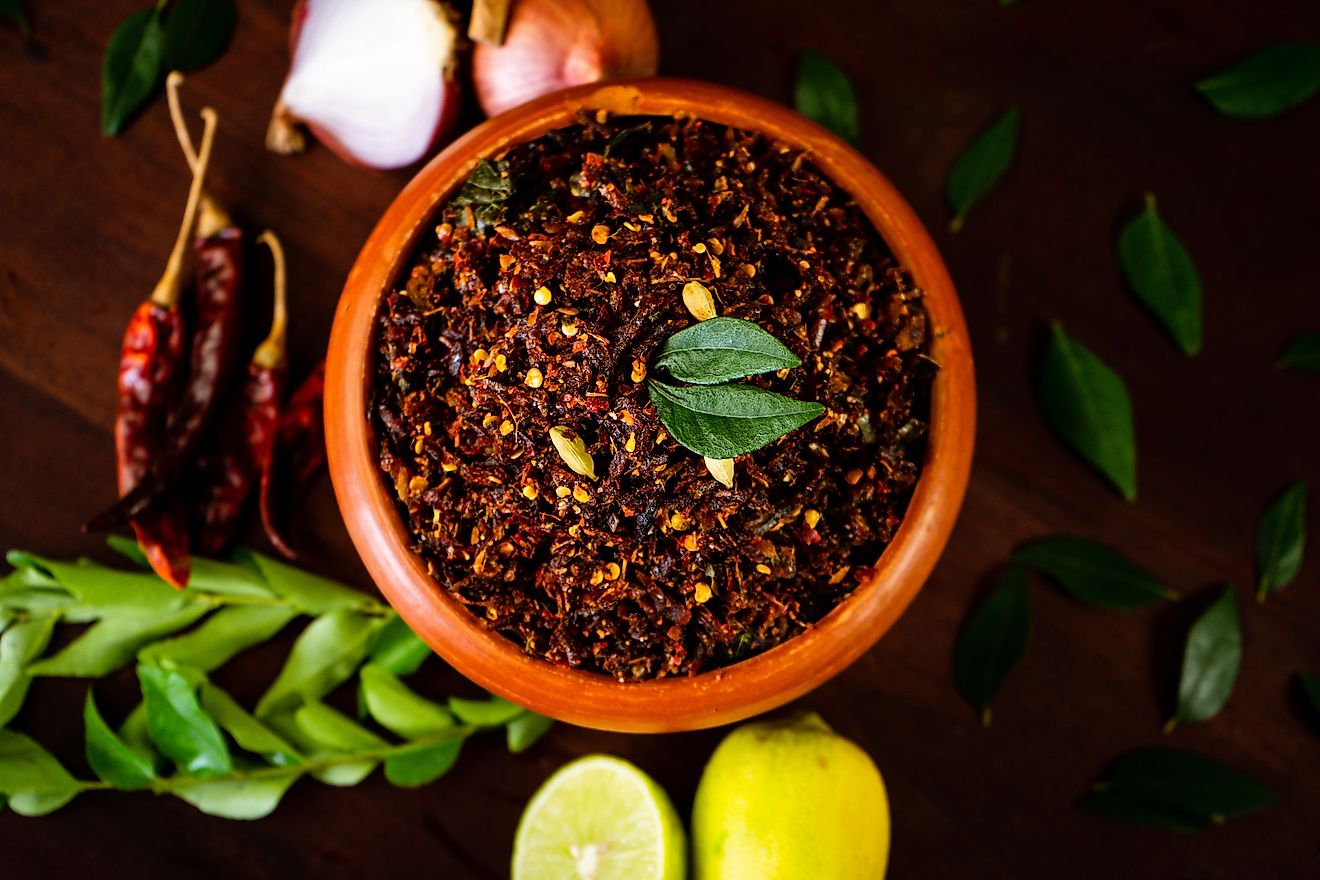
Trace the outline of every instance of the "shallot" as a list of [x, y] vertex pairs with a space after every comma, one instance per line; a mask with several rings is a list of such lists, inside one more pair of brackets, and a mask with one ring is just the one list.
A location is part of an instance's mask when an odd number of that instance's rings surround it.
[[450, 131], [458, 116], [459, 92], [456, 76], [457, 31], [451, 9], [436, 0], [303, 0], [294, 8], [291, 35], [291, 64], [267, 133], [267, 147], [279, 153], [301, 152], [305, 144], [297, 123], [304, 123], [323, 143], [350, 163], [380, 169], [403, 167], [420, 159]]

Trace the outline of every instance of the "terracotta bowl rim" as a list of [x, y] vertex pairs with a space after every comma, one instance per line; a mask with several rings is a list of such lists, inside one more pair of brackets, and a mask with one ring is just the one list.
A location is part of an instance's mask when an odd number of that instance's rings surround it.
[[[353, 543], [382, 593], [408, 623], [449, 664], [482, 687], [533, 710], [578, 725], [618, 731], [653, 732], [695, 729], [733, 722], [777, 707], [826, 681], [857, 659], [884, 634], [920, 590], [948, 540], [968, 481], [975, 430], [973, 364], [965, 321], [950, 277], [928, 233], [901, 195], [866, 159], [832, 133], [781, 105], [728, 87], [678, 79], [652, 78], [582, 86], [549, 95], [484, 122], [457, 140], [423, 167], [393, 202], [368, 239], [348, 277], [336, 311], [328, 354], [325, 411], [329, 466], [338, 502]], [[372, 323], [380, 295], [392, 286], [441, 203], [465, 178], [477, 160], [571, 122], [578, 109], [665, 116], [685, 114], [764, 133], [775, 140], [810, 152], [812, 161], [859, 204], [896, 257], [924, 291], [934, 333], [931, 356], [942, 365], [934, 380], [926, 462], [904, 519], [869, 579], [814, 626], [775, 648], [732, 665], [691, 676], [625, 683], [600, 674], [567, 668], [524, 654], [518, 646], [487, 627], [431, 578], [410, 545], [406, 528], [376, 464], [374, 438], [367, 414]]]

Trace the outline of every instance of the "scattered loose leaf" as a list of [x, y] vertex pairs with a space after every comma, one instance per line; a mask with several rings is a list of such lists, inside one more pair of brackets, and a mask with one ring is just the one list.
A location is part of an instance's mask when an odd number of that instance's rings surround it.
[[1017, 107], [1010, 107], [974, 140], [954, 163], [946, 185], [946, 198], [954, 216], [950, 223], [951, 231], [956, 232], [962, 227], [968, 214], [996, 184], [1008, 168], [1016, 149], [1021, 114]]
[[209, 607], [201, 604], [185, 607], [162, 616], [138, 615], [115, 617], [98, 621], [78, 638], [56, 654], [30, 665], [28, 671], [35, 676], [103, 677], [130, 663], [142, 647], [160, 638], [185, 628], [207, 613]]
[[48, 644], [54, 629], [55, 617], [47, 617], [16, 623], [4, 631], [0, 638], [0, 729], [10, 722], [20, 709], [26, 696], [32, 676], [26, 667], [43, 652]]
[[817, 403], [795, 400], [758, 387], [744, 384], [688, 387], [676, 387], [652, 380], [647, 383], [650, 396], [662, 423], [680, 444], [699, 455], [719, 459], [733, 458], [760, 448], [823, 415], [824, 407]]
[[1008, 674], [1021, 658], [1026, 650], [1031, 626], [1030, 596], [1024, 570], [1015, 566], [1005, 576], [987, 599], [969, 618], [956, 644], [954, 658], [954, 676], [957, 689], [981, 715], [984, 724], [990, 724], [992, 703]]
[[163, 47], [164, 69], [188, 72], [208, 65], [218, 57], [228, 43], [233, 33], [236, 17], [233, 0], [176, 0], [170, 8], [164, 24]]
[[518, 754], [528, 749], [546, 733], [554, 725], [554, 720], [545, 716], [525, 710], [522, 714], [509, 721], [506, 728], [506, 740], [508, 750], [514, 754]]
[[1053, 328], [1037, 378], [1038, 401], [1046, 421], [1059, 437], [1093, 465], [1116, 486], [1128, 501], [1135, 500], [1137, 493], [1135, 443], [1131, 406], [1123, 380], [1094, 354], [1072, 338], [1056, 323]]
[[1320, 333], [1310, 333], [1297, 338], [1288, 345], [1279, 359], [1279, 366], [1314, 373], [1320, 373]]
[[1163, 324], [1186, 355], [1196, 355], [1202, 348], [1201, 285], [1194, 265], [1185, 248], [1159, 216], [1154, 195], [1147, 193], [1143, 212], [1126, 224], [1120, 233], [1117, 242], [1118, 258], [1129, 287]]
[[132, 14], [122, 22], [111, 37], [103, 62], [102, 85], [102, 130], [105, 135], [117, 135], [128, 120], [154, 92], [161, 78], [163, 34], [160, 6]]
[[360, 671], [363, 698], [370, 714], [382, 727], [406, 739], [417, 739], [443, 730], [453, 725], [453, 717], [445, 708], [416, 694], [389, 672], [371, 664], [367, 664]]
[[780, 341], [753, 322], [735, 318], [712, 316], [670, 336], [664, 343], [656, 361], [656, 366], [665, 369], [678, 381], [699, 385], [712, 385], [801, 366], [801, 360]]
[[1174, 723], [1207, 721], [1219, 713], [1232, 693], [1239, 671], [1242, 649], [1242, 635], [1239, 622], [1236, 592], [1229, 584], [1223, 590], [1218, 599], [1206, 609], [1190, 627], [1184, 650], [1176, 713], [1166, 729], [1171, 729]]
[[1276, 115], [1303, 103], [1320, 89], [1320, 43], [1283, 43], [1264, 48], [1216, 74], [1197, 83], [1196, 87], [1216, 108], [1226, 115], [1241, 117], [1266, 117]]
[[84, 715], [86, 750], [86, 759], [93, 772], [103, 781], [121, 790], [148, 789], [156, 779], [153, 762], [128, 746], [106, 723], [98, 711], [90, 688], [85, 702]]
[[371, 663], [395, 675], [409, 675], [415, 672], [425, 660], [434, 654], [429, 646], [418, 637], [399, 616], [393, 616], [375, 633], [369, 651], [369, 659]]
[[1078, 803], [1081, 808], [1131, 822], [1182, 831], [1201, 830], [1209, 824], [1242, 815], [1273, 804], [1278, 798], [1269, 788], [1248, 776], [1191, 752], [1155, 747], [1132, 751], [1115, 761], [1104, 778]]
[[193, 683], [180, 671], [141, 664], [137, 669], [146, 707], [148, 728], [153, 742], [162, 754], [172, 760], [185, 772], [197, 776], [232, 774], [234, 766], [224, 737], [215, 721], [205, 712], [198, 701]]
[[841, 70], [822, 55], [812, 50], [805, 50], [800, 54], [795, 91], [795, 107], [798, 112], [829, 129], [855, 147], [860, 143], [857, 102], [851, 83]]
[[1264, 512], [1258, 526], [1257, 536], [1258, 600], [1263, 601], [1268, 594], [1283, 589], [1295, 579], [1302, 566], [1305, 544], [1305, 532], [1307, 483], [1300, 481], [1293, 484], [1276, 498]]
[[1049, 577], [1078, 599], [1100, 607], [1123, 610], [1141, 608], [1169, 599], [1178, 599], [1178, 594], [1164, 586], [1150, 574], [1110, 548], [1098, 543], [1068, 536], [1053, 536], [1033, 541], [1015, 550], [1012, 557], [1014, 561]]
[[496, 727], [506, 724], [525, 711], [522, 707], [500, 697], [494, 696], [487, 700], [471, 700], [459, 698], [451, 698], [448, 702], [448, 708], [458, 719], [466, 724], [482, 727]]
[[380, 618], [367, 617], [341, 608], [318, 617], [298, 637], [284, 666], [275, 681], [259, 701], [255, 713], [259, 719], [283, 710], [293, 709], [306, 700], [317, 700], [349, 678], [366, 655], [372, 636], [383, 622]]
[[207, 671], [218, 668], [244, 649], [265, 642], [298, 615], [297, 611], [287, 606], [235, 605], [217, 610], [198, 627], [181, 636], [156, 642], [145, 647], [138, 655], [138, 661], [158, 666], [166, 661]]

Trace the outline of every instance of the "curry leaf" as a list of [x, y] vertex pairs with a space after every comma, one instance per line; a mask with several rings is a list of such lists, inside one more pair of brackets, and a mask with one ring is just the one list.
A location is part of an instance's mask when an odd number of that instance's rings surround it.
[[207, 65], [220, 55], [233, 33], [236, 16], [233, 0], [176, 0], [169, 10], [164, 26], [162, 50], [165, 70], [191, 71]]
[[855, 147], [859, 143], [858, 108], [853, 88], [847, 77], [840, 69], [819, 53], [805, 49], [800, 55], [795, 90], [795, 107], [798, 112], [829, 129]]
[[209, 609], [206, 605], [192, 605], [160, 616], [145, 614], [109, 618], [97, 622], [78, 638], [53, 656], [41, 660], [28, 667], [33, 676], [102, 677], [130, 663], [141, 648], [155, 640], [185, 628], [207, 613]]
[[1145, 195], [1145, 210], [1123, 227], [1117, 241], [1118, 258], [1129, 287], [1163, 324], [1186, 355], [1198, 354], [1202, 344], [1201, 311], [1201, 284], [1194, 265], [1185, 248], [1159, 216], [1153, 194]]
[[554, 725], [554, 720], [545, 716], [529, 711], [525, 711], [507, 723], [506, 731], [506, 741], [508, 750], [514, 754], [519, 754], [529, 748], [547, 732]]
[[1101, 544], [1069, 536], [1053, 536], [1032, 541], [1014, 551], [1013, 560], [1051, 578], [1075, 597], [1090, 604], [1112, 609], [1135, 609], [1178, 597], [1176, 593], [1164, 586], [1151, 575], [1115, 551]]
[[1273, 804], [1278, 798], [1269, 788], [1251, 777], [1193, 753], [1161, 747], [1136, 749], [1115, 761], [1102, 780], [1079, 804], [1080, 808], [1132, 822], [1183, 831], [1200, 830], [1209, 824], [1242, 815]]
[[255, 715], [264, 717], [279, 711], [293, 709], [306, 700], [317, 700], [350, 677], [364, 658], [372, 636], [383, 621], [341, 609], [318, 617], [300, 634], [278, 676], [258, 703]]
[[1197, 83], [1196, 88], [1223, 114], [1240, 117], [1264, 117], [1273, 116], [1300, 104], [1320, 90], [1320, 43], [1283, 43], [1264, 48], [1220, 72]]
[[[388, 745], [383, 739], [320, 701], [311, 701], [298, 708], [294, 715], [295, 725], [302, 745], [314, 758], [326, 755], [338, 755], [380, 750]], [[378, 757], [370, 756], [362, 760], [337, 764], [315, 772], [315, 778], [327, 784], [341, 786], [357, 785], [373, 771], [379, 762]]]
[[234, 768], [228, 747], [216, 722], [207, 714], [198, 701], [193, 683], [180, 671], [141, 664], [138, 671], [146, 707], [148, 727], [152, 739], [161, 753], [173, 761], [186, 773], [199, 776], [229, 774]]
[[0, 728], [4, 727], [17, 714], [25, 698], [32, 678], [27, 666], [44, 651], [54, 630], [55, 618], [47, 617], [16, 623], [0, 634]]
[[245, 551], [239, 557], [249, 563], [259, 572], [274, 593], [290, 601], [296, 609], [307, 614], [322, 614], [340, 609], [355, 609], [368, 610], [380, 608], [380, 603], [370, 596], [329, 579], [252, 551]]
[[380, 668], [395, 675], [409, 675], [417, 671], [423, 661], [434, 654], [429, 646], [416, 635], [401, 618], [396, 615], [390, 617], [386, 623], [377, 631], [372, 641], [369, 652], [370, 662]]
[[107, 613], [140, 614], [159, 614], [179, 609], [191, 603], [193, 598], [186, 592], [175, 589], [154, 574], [116, 570], [86, 560], [70, 563], [31, 556], [33, 561], [52, 576], [60, 586], [83, 603]]
[[111, 37], [105, 53], [102, 75], [102, 130], [105, 135], [118, 135], [126, 122], [152, 94], [161, 80], [163, 33], [160, 6], [130, 15], [122, 22]]
[[1131, 406], [1123, 380], [1099, 358], [1072, 338], [1056, 323], [1053, 328], [1037, 377], [1038, 400], [1046, 421], [1058, 436], [1092, 464], [1116, 486], [1127, 500], [1133, 501], [1137, 494], [1135, 443]]
[[97, 709], [92, 693], [89, 688], [84, 709], [84, 719], [87, 762], [98, 778], [121, 790], [132, 790], [149, 788], [156, 778], [152, 761], [131, 748], [109, 728]]
[[678, 381], [701, 385], [711, 385], [801, 366], [801, 360], [779, 340], [753, 322], [729, 317], [714, 317], [697, 323], [669, 337], [660, 350], [655, 366], [665, 368]]
[[240, 651], [269, 639], [297, 615], [295, 610], [287, 606], [235, 605], [219, 609], [195, 629], [183, 635], [151, 644], [138, 653], [139, 661], [155, 665], [168, 661], [206, 671], [215, 669], [227, 662]]
[[950, 231], [957, 232], [962, 227], [968, 214], [996, 184], [1008, 168], [1016, 149], [1021, 114], [1017, 107], [1010, 107], [974, 140], [955, 162], [950, 172], [946, 186], [946, 198], [954, 216], [950, 223]]
[[990, 724], [992, 703], [1008, 674], [1025, 653], [1031, 626], [1030, 598], [1025, 573], [1020, 567], [1014, 567], [1007, 573], [987, 599], [969, 618], [957, 641], [954, 657], [954, 673], [956, 686], [965, 699], [980, 712], [984, 724]]
[[296, 749], [271, 728], [251, 715], [225, 691], [208, 682], [203, 682], [199, 689], [199, 699], [203, 710], [213, 718], [219, 727], [229, 734], [240, 748], [262, 757], [270, 763], [279, 766], [287, 766], [303, 762]]
[[488, 700], [472, 700], [460, 698], [449, 698], [448, 708], [457, 718], [466, 724], [482, 727], [496, 727], [506, 724], [524, 711], [521, 707], [500, 697], [492, 695]]
[[208, 815], [237, 820], [254, 820], [267, 816], [277, 807], [285, 792], [299, 777], [302, 771], [296, 767], [289, 767], [286, 772], [277, 775], [258, 778], [224, 779], [178, 787], [171, 789], [175, 795]]
[[1262, 516], [1258, 526], [1257, 537], [1258, 600], [1263, 601], [1268, 594], [1284, 588], [1295, 579], [1302, 566], [1305, 543], [1306, 502], [1308, 489], [1306, 483], [1300, 481], [1293, 484], [1273, 501]]
[[1313, 373], [1320, 373], [1320, 333], [1309, 333], [1301, 336], [1292, 341], [1283, 352], [1278, 363], [1280, 367], [1286, 367]]
[[[224, 596], [269, 597], [275, 595], [267, 585], [254, 562], [251, 567], [195, 556], [190, 559], [189, 593], [208, 593]], [[135, 540], [111, 534], [107, 539], [108, 546], [143, 568], [149, 567], [145, 555]], [[171, 593], [178, 595], [178, 591], [167, 587]]]
[[22, 5], [21, 0], [0, 0], [0, 16], [10, 21], [16, 25], [25, 39], [31, 37], [31, 29], [30, 24]]
[[1209, 606], [1191, 626], [1185, 644], [1178, 695], [1177, 709], [1166, 730], [1178, 722], [1201, 722], [1213, 718], [1223, 707], [1231, 694], [1239, 672], [1242, 649], [1242, 635], [1239, 622], [1236, 591], [1228, 584], [1214, 603]]
[[464, 740], [456, 733], [454, 738], [433, 743], [423, 743], [394, 752], [386, 757], [384, 769], [386, 779], [395, 785], [403, 787], [416, 787], [433, 781], [451, 769], [458, 757]]
[[416, 694], [391, 674], [382, 668], [369, 664], [360, 671], [363, 698], [370, 714], [381, 726], [405, 739], [413, 739], [437, 732], [453, 725], [453, 718], [445, 708]]
[[503, 163], [481, 158], [451, 203], [455, 206], [470, 206], [479, 230], [490, 224], [498, 224], [504, 219], [506, 202], [513, 192], [512, 181], [505, 175]]
[[52, 755], [27, 736], [13, 731], [0, 729], [0, 794], [8, 798], [8, 805], [14, 812], [27, 816], [43, 815], [64, 805], [80, 791], [81, 785]]
[[800, 401], [754, 386], [741, 384], [691, 387], [677, 387], [652, 380], [648, 382], [648, 391], [663, 425], [681, 445], [702, 456], [718, 459], [733, 458], [760, 448], [801, 427], [823, 414], [825, 408], [818, 403]]

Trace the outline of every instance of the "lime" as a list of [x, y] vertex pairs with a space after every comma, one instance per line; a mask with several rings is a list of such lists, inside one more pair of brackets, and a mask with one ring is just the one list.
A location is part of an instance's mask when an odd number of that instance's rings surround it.
[[581, 758], [561, 768], [544, 783], [526, 807], [517, 829], [512, 862], [512, 880], [683, 880], [686, 874], [685, 837], [680, 821], [667, 795], [649, 776], [629, 762], [609, 756], [595, 755]]
[[833, 732], [817, 714], [809, 713], [778, 721], [748, 724], [731, 732], [715, 751], [704, 772], [697, 791], [692, 824], [696, 880], [879, 880], [884, 876], [888, 858], [890, 827], [889, 807], [882, 777], [865, 750]]

